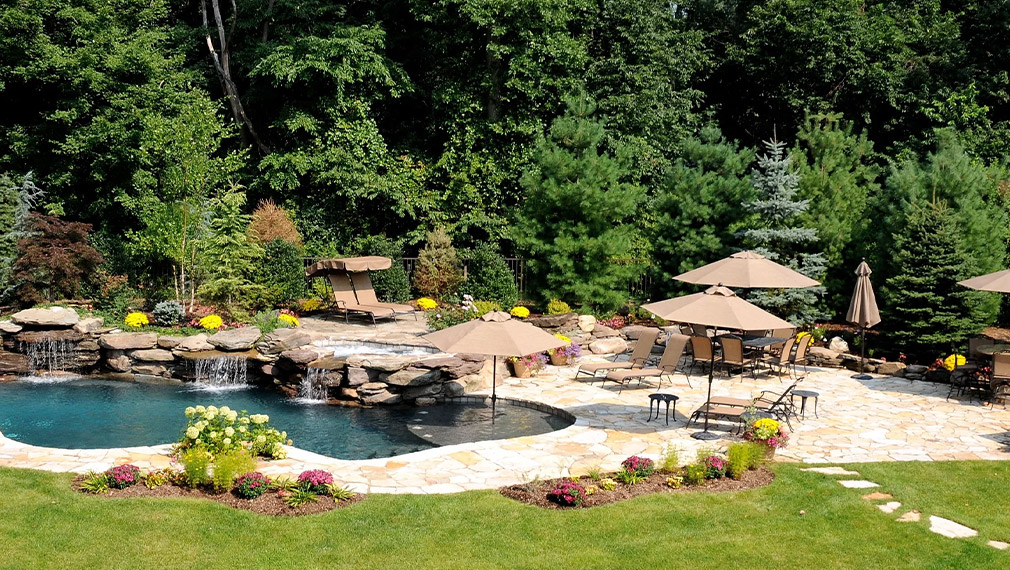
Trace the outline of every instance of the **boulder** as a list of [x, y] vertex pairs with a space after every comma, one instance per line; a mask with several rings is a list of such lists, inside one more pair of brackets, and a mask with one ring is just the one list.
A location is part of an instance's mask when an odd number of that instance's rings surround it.
[[6, 321], [0, 321], [0, 332], [8, 334], [14, 334], [19, 332], [24, 328], [20, 325], [15, 324], [7, 319]]
[[420, 397], [414, 400], [415, 406], [422, 407], [434, 406], [437, 402], [436, 398], [432, 397]]
[[151, 364], [134, 364], [132, 367], [132, 373], [137, 374], [155, 376], [170, 376], [167, 367], [161, 364]]
[[174, 354], [168, 350], [155, 348], [153, 349], [145, 349], [129, 351], [128, 356], [136, 361], [147, 362], [174, 362], [175, 358]]
[[627, 326], [621, 329], [621, 333], [629, 340], [637, 340], [639, 337], [648, 332], [654, 332], [656, 328], [638, 325], [630, 325], [632, 326]]
[[401, 370], [415, 361], [417, 357], [408, 355], [352, 355], [347, 358], [347, 362], [348, 366], [367, 368], [378, 370], [391, 373]]
[[30, 362], [27, 356], [23, 354], [10, 352], [0, 352], [0, 374], [25, 374], [30, 372]]
[[424, 386], [409, 387], [401, 391], [402, 399], [411, 400], [421, 397], [432, 396], [441, 393], [443, 389], [442, 384], [431, 384]]
[[367, 369], [359, 367], [347, 367], [347, 382], [349, 386], [354, 387], [363, 385], [377, 379], [380, 374], [377, 372], [370, 374]]
[[[442, 369], [446, 376], [454, 379], [471, 374], [474, 374], [480, 372], [484, 365], [483, 361], [479, 362], [463, 362], [460, 366], [453, 368], [444, 368]], [[504, 366], [505, 364], [503, 360], [500, 365]]]
[[28, 309], [17, 312], [10, 318], [14, 324], [23, 326], [45, 328], [67, 328], [71, 327], [79, 322], [79, 316], [75, 310], [62, 307], [52, 307], [47, 309], [37, 308]]
[[82, 334], [69, 329], [63, 329], [61, 330], [25, 330], [19, 333], [15, 337], [16, 340], [23, 343], [35, 343], [49, 341], [60, 341], [79, 342], [84, 338]]
[[387, 390], [389, 386], [384, 382], [375, 381], [366, 383], [357, 387], [358, 391], [363, 394], [368, 394], [375, 393], [380, 391]]
[[814, 346], [808, 349], [808, 354], [812, 357], [828, 360], [835, 360], [839, 358], [839, 353], [828, 348]]
[[591, 335], [596, 338], [605, 338], [616, 337], [621, 334], [616, 330], [606, 326], [600, 324], [596, 324], [594, 329]]
[[288, 363], [300, 367], [304, 366], [311, 362], [315, 361], [319, 359], [319, 355], [316, 351], [304, 349], [290, 350], [280, 353], [280, 357], [278, 364], [283, 367], [287, 367]]
[[437, 369], [405, 368], [386, 377], [385, 382], [391, 385], [404, 387], [411, 386], [421, 386], [431, 384], [437, 381], [441, 375], [441, 371]]
[[455, 380], [443, 383], [443, 394], [447, 397], [455, 397], [462, 396], [465, 390], [465, 386], [462, 382]]
[[829, 341], [828, 345], [828, 349], [840, 353], [844, 353], [849, 352], [849, 346], [847, 342], [839, 336], [835, 336]]
[[182, 352], [196, 352], [209, 351], [214, 349], [214, 346], [208, 342], [208, 335], [204, 333], [201, 333], [196, 335], [186, 337], [179, 342], [174, 348], [174, 350]]
[[352, 388], [345, 387], [341, 387], [339, 391], [340, 395], [342, 398], [355, 400], [359, 399], [359, 395], [356, 389]]
[[277, 371], [274, 364], [265, 364], [261, 366], [261, 373], [266, 376], [274, 376]]
[[413, 366], [418, 368], [435, 369], [435, 368], [448, 369], [456, 368], [464, 366], [464, 362], [461, 358], [453, 356], [454, 357], [445, 356], [443, 357], [439, 357], [419, 360], [413, 363]]
[[250, 326], [225, 330], [216, 333], [208, 338], [208, 342], [219, 350], [226, 351], [245, 351], [251, 349], [261, 336], [261, 330], [256, 327]]
[[295, 349], [308, 344], [312, 341], [311, 335], [298, 328], [280, 328], [264, 336], [256, 345], [257, 350], [265, 354], [279, 354], [283, 352]]
[[388, 391], [384, 390], [383, 391], [361, 397], [362, 404], [371, 405], [379, 404], [386, 405], [392, 405], [400, 403], [402, 398], [399, 394], [394, 394]]
[[85, 339], [78, 343], [76, 347], [78, 351], [91, 352], [97, 352], [101, 349], [97, 341], [92, 339]]
[[177, 336], [163, 335], [158, 338], [157, 345], [159, 348], [168, 349], [173, 349], [177, 348], [182, 341], [188, 337]]
[[589, 350], [595, 354], [604, 354], [621, 353], [627, 351], [628, 347], [627, 342], [623, 339], [619, 337], [611, 337], [597, 340], [589, 344]]
[[923, 374], [927, 371], [928, 367], [924, 365], [913, 364], [906, 367], [906, 373], [915, 374]]
[[112, 350], [107, 353], [105, 357], [105, 364], [108, 369], [117, 372], [127, 372], [130, 370], [132, 363], [131, 359], [122, 351], [116, 350]]
[[337, 371], [345, 369], [347, 366], [345, 358], [339, 358], [331, 356], [325, 356], [312, 361], [307, 364], [307, 367], [324, 370]]
[[527, 319], [528, 322], [540, 328], [549, 329], [561, 329], [574, 328], [578, 326], [579, 316], [575, 313], [563, 313], [565, 314], [547, 315], [543, 315]]
[[887, 375], [892, 376], [896, 375], [906, 367], [904, 363], [898, 362], [882, 362], [877, 368], [878, 373]]
[[104, 319], [100, 317], [90, 317], [81, 320], [72, 327], [74, 331], [84, 334], [89, 334], [94, 333], [104, 326]]
[[592, 333], [594, 329], [597, 324], [597, 320], [595, 316], [591, 315], [580, 315], [578, 318], [578, 327], [581, 332], [586, 333]]
[[157, 343], [158, 335], [155, 333], [150, 333], [129, 332], [127, 333], [115, 333], [103, 335], [99, 338], [99, 345], [103, 348], [110, 350], [124, 350], [145, 349], [154, 348]]

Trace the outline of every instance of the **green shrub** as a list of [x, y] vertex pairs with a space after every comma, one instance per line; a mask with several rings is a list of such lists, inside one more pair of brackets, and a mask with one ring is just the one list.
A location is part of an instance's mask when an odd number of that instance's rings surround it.
[[271, 426], [267, 415], [233, 411], [226, 406], [219, 408], [215, 406], [186, 407], [185, 414], [189, 421], [182, 438], [175, 446], [177, 452], [195, 448], [203, 449], [214, 455], [248, 446], [253, 455], [282, 459], [287, 455], [282, 445], [287, 441], [287, 432], [281, 432]]
[[490, 243], [483, 243], [474, 249], [469, 255], [468, 274], [465, 282], [461, 288], [462, 292], [470, 295], [474, 298], [492, 301], [503, 307], [513, 307], [518, 299], [518, 289], [513, 271], [509, 267], [505, 259], [494, 245]]
[[616, 475], [615, 478], [622, 483], [629, 485], [634, 485], [645, 480], [646, 476], [641, 475], [635, 470], [622, 468]]
[[566, 302], [556, 299], [552, 299], [547, 306], [546, 314], [548, 315], [563, 314], [572, 312], [570, 307]]
[[704, 464], [694, 463], [695, 464], [690, 464], [685, 467], [683, 478], [684, 478], [684, 483], [690, 486], [695, 486], [703, 484], [706, 481], [708, 469]]
[[502, 307], [497, 302], [491, 301], [477, 300], [472, 303], [474, 310], [475, 316], [479, 317], [494, 311], [502, 311]]
[[733, 479], [740, 479], [743, 473], [749, 468], [750, 456], [750, 452], [747, 448], [748, 443], [732, 443], [727, 450], [727, 461], [726, 472], [727, 476]]
[[190, 487], [198, 487], [207, 484], [211, 482], [209, 471], [213, 458], [210, 452], [202, 448], [191, 448], [178, 453], [178, 462], [183, 466], [183, 482]]
[[90, 471], [84, 475], [80, 483], [81, 489], [87, 493], [94, 494], [104, 494], [110, 491], [109, 477], [105, 472], [99, 473]]
[[370, 278], [377, 296], [381, 301], [395, 303], [406, 303], [410, 298], [410, 283], [402, 261], [403, 255], [403, 245], [402, 241], [390, 239], [385, 236], [380, 235], [368, 237], [362, 240], [359, 245], [358, 251], [360, 255], [373, 255], [387, 257], [392, 260], [392, 266], [385, 270], [370, 272]]
[[594, 465], [588, 469], [587, 476], [593, 481], [600, 481], [602, 478], [602, 468], [598, 465]]
[[679, 467], [679, 449], [671, 445], [667, 444], [667, 445], [660, 459], [659, 466], [659, 471], [666, 473], [672, 473], [677, 471]]
[[170, 300], [158, 303], [153, 310], [153, 314], [156, 324], [167, 327], [173, 326], [181, 322], [184, 317], [184, 309], [181, 303]]
[[306, 288], [302, 252], [299, 247], [287, 241], [280, 239], [275, 239], [266, 243], [263, 248], [263, 256], [257, 268], [255, 283], [262, 287], [259, 297], [259, 301], [264, 307], [285, 306], [305, 296]]
[[298, 507], [307, 504], [313, 503], [318, 501], [318, 495], [312, 491], [301, 488], [296, 488], [284, 499], [286, 504], [290, 507]]
[[339, 486], [334, 483], [327, 486], [328, 492], [334, 501], [347, 500], [352, 498], [357, 494], [345, 486]]
[[425, 316], [429, 327], [434, 330], [440, 330], [471, 320], [474, 316], [474, 312], [469, 312], [460, 307], [447, 304], [443, 304], [436, 309], [425, 311]]
[[226, 451], [214, 458], [211, 479], [214, 489], [219, 492], [228, 491], [233, 487], [236, 479], [239, 475], [252, 472], [256, 469], [256, 462], [245, 449]]
[[443, 228], [439, 228], [428, 234], [427, 243], [420, 252], [414, 272], [414, 287], [421, 295], [432, 296], [439, 300], [456, 295], [463, 280], [463, 273], [456, 249], [452, 246], [450, 238]]
[[752, 442], [743, 442], [747, 456], [747, 469], [752, 470], [756, 469], [766, 462], [766, 455], [767, 447], [763, 444]]

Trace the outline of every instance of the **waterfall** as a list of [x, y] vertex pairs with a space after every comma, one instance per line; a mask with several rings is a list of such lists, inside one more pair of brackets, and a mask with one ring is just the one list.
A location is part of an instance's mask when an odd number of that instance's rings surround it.
[[306, 400], [319, 401], [326, 401], [328, 389], [324, 381], [326, 375], [329, 370], [309, 367], [301, 381], [298, 393], [298, 397]]
[[76, 342], [64, 339], [45, 338], [39, 341], [27, 342], [20, 342], [20, 352], [24, 353], [29, 359], [29, 367], [31, 371], [43, 370], [51, 372], [63, 372], [77, 368], [76, 357]]
[[245, 356], [217, 356], [212, 358], [199, 359], [195, 360], [195, 383], [205, 385], [226, 387], [231, 386], [242, 386], [247, 384], [247, 365]]

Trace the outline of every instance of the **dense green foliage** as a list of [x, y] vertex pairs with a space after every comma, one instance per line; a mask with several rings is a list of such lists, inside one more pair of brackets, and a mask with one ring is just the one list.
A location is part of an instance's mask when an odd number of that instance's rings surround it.
[[429, 233], [424, 248], [420, 251], [413, 275], [414, 288], [422, 295], [433, 297], [440, 299], [447, 297], [454, 297], [464, 279], [462, 264], [457, 251], [451, 242], [450, 238], [443, 228], [437, 228]]
[[[631, 279], [648, 268], [654, 298], [691, 290], [671, 280], [677, 274], [749, 246], [737, 233], [757, 222], [741, 205], [757, 197], [747, 183], [761, 140], [773, 133], [790, 151], [799, 183], [797, 198], [810, 202], [791, 227], [816, 230], [826, 263], [824, 309], [839, 318], [852, 285], [851, 268], [865, 255], [883, 280], [909, 206], [932, 200], [933, 188], [954, 212], [976, 273], [1003, 268], [1008, 240], [1006, 195], [1010, 124], [1010, 4], [972, 0], [769, 0], [762, 1], [552, 0], [529, 2], [471, 0], [330, 2], [279, 0], [169, 2], [165, 0], [46, 0], [5, 3], [0, 13], [0, 174], [0, 270], [3, 289], [11, 290], [13, 190], [31, 179], [47, 198], [33, 197], [32, 209], [92, 225], [91, 243], [104, 257], [108, 276], [124, 275], [149, 303], [173, 297], [190, 309], [198, 302], [272, 304], [297, 293], [261, 294], [255, 274], [234, 269], [260, 263], [254, 248], [223, 264], [220, 233], [211, 227], [232, 187], [247, 188], [249, 201], [237, 208], [244, 217], [254, 204], [269, 204], [248, 230], [256, 246], [282, 236], [313, 258], [357, 251], [374, 236], [385, 236], [407, 256], [415, 256], [431, 228], [441, 227], [463, 252], [486, 242], [527, 258], [528, 295], [541, 302], [553, 296], [602, 309], [625, 303]], [[592, 119], [603, 129], [593, 152], [620, 163], [619, 183], [638, 188], [645, 197], [613, 212], [594, 212], [592, 230], [561, 226], [561, 235], [608, 235], [601, 224], [605, 215], [621, 255], [552, 243], [553, 258], [522, 239], [543, 239], [527, 225], [543, 190], [546, 144], [571, 145], [553, 138], [552, 125], [566, 114], [565, 95], [580, 92], [597, 103]], [[391, 301], [409, 296], [401, 274], [373, 274], [379, 293]], [[560, 274], [600, 280], [582, 290], [561, 283]], [[981, 313], [995, 319], [998, 298], [984, 300]], [[590, 191], [579, 215], [602, 206]]]
[[468, 256], [468, 275], [461, 289], [462, 293], [471, 295], [474, 299], [494, 302], [507, 310], [514, 306], [518, 298], [518, 289], [513, 271], [509, 267], [507, 262], [495, 246], [489, 243], [484, 243], [477, 246]]
[[303, 260], [300, 248], [290, 242], [278, 238], [265, 243], [262, 247], [262, 258], [255, 264], [256, 270], [256, 276], [255, 283], [262, 288], [262, 300], [260, 304], [268, 306], [285, 306], [305, 296], [306, 291]]

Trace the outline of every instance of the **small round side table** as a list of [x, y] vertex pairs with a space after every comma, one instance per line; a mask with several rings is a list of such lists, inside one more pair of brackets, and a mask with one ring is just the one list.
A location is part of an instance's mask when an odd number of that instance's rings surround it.
[[[678, 395], [659, 393], [649, 394], [650, 403], [649, 416], [647, 422], [653, 419], [658, 419], [660, 410], [660, 403], [666, 403], [666, 424], [669, 425], [670, 405], [672, 401], [673, 405], [673, 413], [676, 421], [676, 403], [679, 399]], [[655, 404], [655, 418], [652, 412], [653, 404]]]
[[815, 417], [819, 417], [817, 413], [817, 409], [819, 397], [819, 392], [808, 390], [793, 390], [790, 396], [791, 400], [796, 397], [801, 397], [801, 407], [800, 414], [801, 418], [805, 419], [805, 409], [808, 398], [813, 398], [814, 402], [814, 411]]

